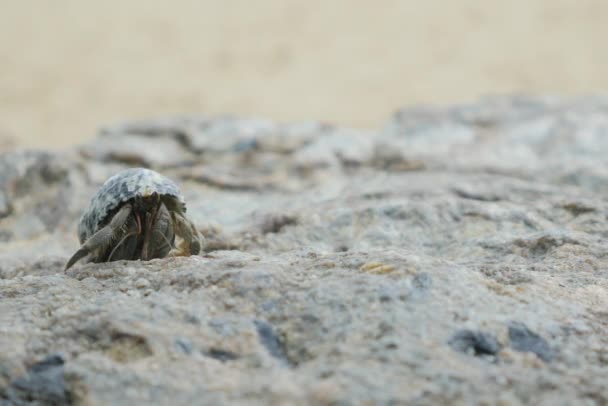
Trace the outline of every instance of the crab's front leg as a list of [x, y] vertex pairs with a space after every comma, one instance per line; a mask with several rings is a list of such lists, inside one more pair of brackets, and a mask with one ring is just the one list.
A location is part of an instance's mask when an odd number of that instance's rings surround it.
[[166, 256], [184, 256], [197, 255], [200, 253], [204, 239], [192, 222], [179, 213], [172, 213], [171, 217], [173, 220], [173, 226], [176, 234], [181, 240], [178, 246], [170, 251]]
[[[172, 218], [165, 204], [161, 202], [158, 209], [155, 217], [151, 225], [148, 244], [144, 243], [147, 248], [142, 253], [142, 259], [161, 258], [168, 256], [169, 252], [172, 250], [175, 238]], [[143, 258], [145, 254], [147, 258]]]
[[132, 210], [131, 204], [126, 204], [115, 214], [109, 224], [99, 230], [88, 239], [81, 247], [70, 259], [67, 263], [65, 269], [66, 271], [78, 261], [86, 256], [90, 260], [96, 261], [107, 255], [108, 251], [114, 241], [122, 238], [128, 232], [125, 228]]

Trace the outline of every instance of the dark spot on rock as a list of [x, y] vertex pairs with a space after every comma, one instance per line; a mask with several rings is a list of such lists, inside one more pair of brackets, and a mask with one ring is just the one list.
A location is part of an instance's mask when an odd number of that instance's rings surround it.
[[500, 343], [497, 340], [494, 335], [485, 332], [468, 330], [459, 330], [449, 339], [448, 344], [457, 351], [477, 356], [486, 355], [495, 355], [500, 351], [501, 347]]
[[313, 314], [307, 313], [300, 315], [301, 320], [306, 323], [316, 324], [320, 322], [321, 320], [319, 317]]
[[122, 163], [128, 165], [132, 167], [139, 167], [150, 168], [151, 164], [145, 158], [134, 153], [126, 152], [112, 151], [107, 153], [103, 160], [110, 162], [115, 162]]
[[289, 366], [290, 364], [289, 360], [286, 355], [283, 343], [271, 325], [261, 320], [255, 320], [254, 323], [256, 327], [261, 343], [271, 355], [285, 365]]
[[536, 236], [526, 239], [522, 238], [514, 240], [514, 245], [519, 248], [527, 250], [532, 256], [543, 256], [549, 253], [553, 249], [558, 248], [565, 244], [581, 245], [580, 242], [573, 239], [565, 235], [559, 235], [543, 234], [545, 235]]
[[72, 399], [64, 378], [64, 359], [59, 355], [51, 355], [43, 360], [31, 366], [26, 375], [15, 379], [11, 384], [7, 391], [7, 404], [31, 404], [58, 405], [67, 405], [72, 404]]
[[479, 192], [472, 191], [459, 188], [453, 188], [451, 191], [459, 197], [466, 199], [479, 201], [486, 202], [496, 202], [501, 200], [501, 197], [495, 194], [491, 193], [484, 193], [483, 191]]
[[285, 226], [297, 224], [297, 218], [293, 216], [285, 215], [267, 215], [263, 220], [261, 226], [261, 230], [263, 234], [273, 233], [277, 233], [281, 231]]
[[37, 372], [41, 372], [47, 369], [52, 368], [58, 366], [63, 366], [65, 362], [62, 356], [58, 354], [54, 354], [49, 356], [43, 360], [39, 362], [34, 364], [30, 367], [30, 371]]
[[188, 355], [191, 354], [193, 349], [191, 343], [187, 340], [183, 338], [177, 338], [175, 341], [175, 345], [176, 345], [178, 349], [180, 349], [183, 353]]
[[514, 322], [509, 325], [509, 338], [511, 342], [511, 346], [514, 350], [522, 352], [531, 352], [537, 355], [541, 359], [546, 362], [550, 362], [553, 358], [554, 355], [552, 350], [546, 340], [531, 330], [522, 323]]
[[374, 156], [371, 162], [372, 166], [381, 169], [389, 171], [417, 171], [422, 170], [426, 167], [424, 161], [413, 159], [409, 159], [405, 157], [399, 152], [387, 145], [377, 145], [374, 152]]
[[395, 298], [395, 294], [394, 289], [384, 287], [380, 289], [379, 294], [379, 301], [385, 303], [393, 301]]
[[394, 342], [390, 342], [390, 343], [385, 344], [385, 349], [390, 350], [394, 350], [398, 348], [398, 344]]
[[393, 325], [385, 321], [381, 321], [378, 326], [378, 331], [375, 337], [378, 340], [384, 337], [393, 333], [394, 333], [395, 329]]
[[222, 362], [231, 361], [235, 360], [239, 358], [239, 355], [233, 352], [221, 349], [216, 348], [211, 348], [207, 353], [206, 351], [205, 355], [218, 360]]
[[190, 324], [199, 325], [201, 324], [200, 318], [198, 316], [190, 314], [188, 314], [184, 317], [184, 321]]
[[248, 138], [250, 139], [246, 139], [238, 141], [233, 147], [234, 152], [240, 153], [249, 152], [255, 150], [259, 148], [259, 143], [257, 139], [255, 138]]
[[6, 193], [2, 190], [0, 190], [0, 219], [7, 217], [13, 213], [13, 210], [12, 203], [9, 199]]
[[432, 278], [430, 274], [425, 272], [424, 272], [416, 274], [413, 278], [412, 283], [412, 284], [417, 290], [421, 291], [425, 291], [429, 289], [432, 285]]
[[579, 215], [591, 212], [595, 212], [596, 208], [589, 205], [587, 205], [581, 202], [571, 202], [563, 205], [562, 208], [566, 210], [575, 216], [579, 216]]
[[324, 370], [319, 373], [319, 377], [322, 379], [326, 379], [331, 377], [336, 374], [335, 373], [335, 372], [331, 370]]

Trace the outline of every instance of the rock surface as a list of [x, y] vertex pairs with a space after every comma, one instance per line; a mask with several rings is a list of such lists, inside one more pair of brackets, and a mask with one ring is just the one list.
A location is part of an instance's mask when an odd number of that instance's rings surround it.
[[[444, 108], [403, 109], [377, 132], [364, 132], [316, 123], [281, 125], [266, 121], [221, 117], [182, 117], [106, 126], [93, 144], [56, 155], [41, 151], [8, 151], [0, 159], [0, 404], [337, 404], [608, 404], [608, 258], [606, 254], [608, 231], [608, 98], [569, 100], [513, 98], [489, 98], [474, 104]], [[181, 184], [191, 216], [207, 239], [205, 254], [198, 257], [83, 265], [63, 273], [64, 262], [77, 248], [76, 223], [93, 193], [110, 175], [133, 164], [152, 167]]]

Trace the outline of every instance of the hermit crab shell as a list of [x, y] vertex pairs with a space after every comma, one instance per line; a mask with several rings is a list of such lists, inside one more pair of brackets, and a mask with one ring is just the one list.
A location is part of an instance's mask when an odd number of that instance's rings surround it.
[[185, 209], [185, 201], [177, 185], [166, 177], [152, 170], [141, 168], [131, 168], [122, 171], [109, 178], [94, 195], [88, 208], [81, 217], [78, 227], [79, 240], [82, 244], [99, 229], [107, 223], [108, 216], [124, 204], [137, 197], [146, 197], [156, 193], [161, 196], [168, 196], [177, 200], [183, 212]]

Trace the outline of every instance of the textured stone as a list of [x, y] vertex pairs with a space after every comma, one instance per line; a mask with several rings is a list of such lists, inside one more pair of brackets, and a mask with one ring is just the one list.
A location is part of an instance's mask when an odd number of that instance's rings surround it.
[[[83, 404], [603, 404], [608, 402], [605, 378], [608, 329], [606, 322], [608, 266], [606, 255], [608, 156], [608, 99], [597, 97], [570, 100], [519, 98], [490, 98], [469, 105], [401, 110], [378, 132], [361, 132], [314, 123], [283, 125], [260, 119], [182, 117], [109, 126], [92, 145], [107, 142], [111, 137], [135, 137], [151, 149], [174, 145], [165, 159], [147, 159], [146, 164], [179, 183], [191, 217], [208, 241], [202, 256], [135, 262], [122, 261], [77, 266], [64, 273], [62, 265], [78, 244], [76, 222], [95, 191], [106, 178], [129, 165], [127, 160], [93, 154], [83, 157], [71, 150], [61, 155], [42, 152], [7, 152], [0, 157], [0, 239], [0, 403], [31, 396], [64, 396], [61, 401]], [[39, 376], [31, 366], [59, 353], [64, 363]]]

